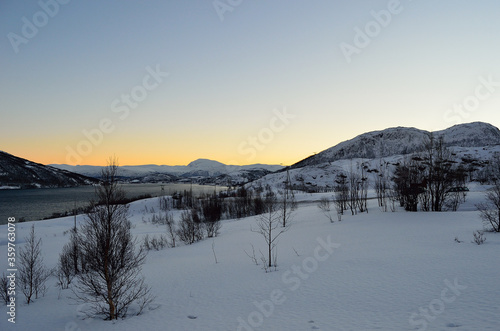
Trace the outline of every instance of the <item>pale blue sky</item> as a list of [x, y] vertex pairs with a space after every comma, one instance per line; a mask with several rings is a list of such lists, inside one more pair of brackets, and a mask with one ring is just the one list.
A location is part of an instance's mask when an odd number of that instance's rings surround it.
[[[499, 55], [500, 3], [492, 0], [480, 1], [385, 1], [268, 1], [242, 0], [241, 4], [224, 13], [222, 22], [211, 0], [167, 1], [72, 1], [59, 7], [59, 11], [38, 29], [38, 33], [15, 51], [8, 34], [23, 37], [23, 17], [33, 24], [35, 17], [43, 19], [42, 9], [37, 1], [4, 0], [0, 5], [1, 58], [0, 149], [42, 163], [67, 163], [69, 150], [76, 151], [75, 164], [103, 164], [109, 155], [117, 154], [122, 164], [185, 164], [199, 157], [215, 159], [227, 163], [292, 163], [363, 132], [395, 126], [412, 126], [429, 130], [442, 129], [461, 122], [484, 121], [500, 127], [500, 86], [491, 86], [491, 93], [468, 111], [456, 112], [453, 107], [474, 96], [482, 78], [500, 83]], [[158, 68], [169, 73], [123, 120], [112, 109], [112, 103], [142, 84], [148, 68]], [[372, 11], [388, 10], [391, 5], [397, 6], [399, 13], [393, 14], [387, 26], [381, 26], [369, 43], [347, 62], [339, 45], [346, 43], [354, 45], [356, 26], [362, 30], [375, 22]], [[270, 121], [284, 108], [295, 117], [269, 137]], [[114, 129], [93, 142], [82, 131], [92, 132], [103, 119], [109, 120]], [[248, 139], [260, 135], [259, 145], [252, 145]], [[91, 142], [91, 150], [77, 149]]]

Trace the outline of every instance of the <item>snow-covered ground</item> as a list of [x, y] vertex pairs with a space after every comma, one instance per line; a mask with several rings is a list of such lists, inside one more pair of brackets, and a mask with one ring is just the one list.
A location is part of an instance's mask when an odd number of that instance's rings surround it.
[[[55, 277], [50, 278], [48, 293], [28, 306], [18, 290], [16, 324], [9, 324], [5, 306], [0, 318], [0, 330], [246, 330], [499, 330], [500, 302], [499, 265], [500, 235], [486, 232], [487, 242], [481, 246], [471, 243], [473, 231], [483, 228], [473, 204], [482, 200], [484, 187], [472, 184], [467, 201], [458, 212], [429, 213], [383, 212], [376, 206], [376, 200], [370, 200], [369, 214], [345, 215], [342, 222], [330, 223], [313, 201], [327, 194], [298, 194], [299, 207], [294, 216], [292, 228], [280, 237], [278, 248], [278, 270], [267, 274], [244, 253], [251, 252], [251, 245], [265, 253], [265, 243], [261, 237], [250, 230], [255, 222], [255, 217], [224, 221], [220, 236], [191, 245], [150, 252], [142, 272], [157, 298], [154, 305], [142, 315], [111, 322], [98, 319], [82, 319], [79, 306], [70, 299], [71, 291], [55, 288]], [[35, 222], [36, 233], [43, 241], [44, 260], [48, 267], [54, 267], [62, 247], [70, 237], [63, 233], [73, 226], [73, 218], [59, 219]], [[132, 202], [130, 209], [134, 236], [165, 233], [165, 228], [141, 221], [150, 217], [151, 206], [158, 210], [157, 198]], [[0, 272], [7, 270], [7, 226], [2, 224], [0, 243]], [[32, 222], [16, 224], [17, 245], [21, 246]], [[215, 262], [212, 244], [217, 257]]]
[[[364, 165], [370, 170], [382, 170], [381, 165], [387, 164], [388, 173], [392, 173], [394, 169], [393, 164], [401, 162], [410, 155], [393, 155], [388, 157], [371, 159], [361, 158], [345, 159], [306, 166], [289, 170], [289, 174], [286, 172], [278, 172], [269, 174], [259, 179], [247, 184], [247, 186], [256, 187], [260, 186], [264, 187], [268, 184], [276, 188], [283, 188], [288, 175], [290, 177], [291, 185], [295, 187], [303, 187], [313, 190], [326, 188], [331, 189], [335, 185], [336, 175], [342, 172], [348, 174], [350, 171], [359, 172], [360, 166]], [[449, 148], [455, 155], [456, 161], [461, 161], [462, 158], [473, 159], [481, 161], [491, 160], [496, 155], [500, 154], [500, 144], [495, 146], [477, 147], [462, 147], [454, 146]], [[366, 175], [373, 185], [373, 179], [379, 174], [375, 172]]]

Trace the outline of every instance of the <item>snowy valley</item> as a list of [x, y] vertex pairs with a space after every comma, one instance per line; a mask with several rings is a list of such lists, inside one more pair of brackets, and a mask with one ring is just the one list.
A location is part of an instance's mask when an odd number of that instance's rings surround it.
[[[27, 304], [16, 280], [11, 282], [16, 287], [15, 326], [9, 321], [9, 306], [0, 321], [0, 330], [32, 330], [234, 330], [241, 331], [264, 330], [460, 330], [498, 330], [500, 288], [498, 284], [500, 235], [487, 230], [478, 210], [493, 182], [479, 180], [500, 154], [500, 133], [483, 122], [451, 128], [435, 135], [443, 135], [454, 159], [449, 164], [461, 162], [472, 165], [466, 186], [456, 211], [426, 212], [408, 212], [393, 200], [393, 208], [381, 208], [374, 185], [382, 163], [389, 174], [411, 157], [404, 152], [419, 148], [426, 134], [416, 129], [389, 129], [356, 137], [286, 169], [263, 167], [268, 173], [232, 192], [224, 190], [219, 197], [207, 195], [199, 199], [187, 196], [156, 197], [132, 202], [127, 208], [131, 234], [136, 238], [136, 248], [148, 242], [149, 251], [141, 272], [155, 297], [138, 316], [139, 306], [132, 304], [125, 318], [110, 321], [98, 316], [86, 316], [91, 304], [75, 300], [75, 293], [58, 285], [56, 274], [60, 253], [69, 241], [74, 224], [81, 226], [88, 219], [86, 215], [0, 226], [1, 233], [15, 233], [16, 252], [27, 245], [25, 239], [33, 225], [37, 235], [42, 241], [43, 264], [54, 273], [47, 279], [47, 292]], [[267, 242], [257, 230], [266, 213], [254, 215], [241, 214], [234, 202], [241, 198], [257, 209], [259, 199], [272, 193], [281, 198], [291, 187], [297, 207], [289, 213], [286, 229], [273, 244], [273, 266], [266, 267]], [[168, 214], [177, 230], [185, 218], [193, 215], [183, 203], [195, 204], [200, 203], [199, 215], [203, 215], [210, 202], [227, 202], [217, 235], [187, 243], [176, 236], [176, 245], [169, 236]], [[347, 210], [338, 218], [335, 207], [335, 181], [338, 174], [365, 168], [367, 175], [366, 210], [353, 212]], [[177, 174], [203, 170], [215, 176], [226, 166], [213, 161], [202, 160], [179, 170]], [[7, 257], [11, 235], [0, 237], [0, 255]], [[121, 167], [125, 171], [161, 172], [159, 166], [145, 166], [139, 168]], [[0, 260], [0, 269], [6, 271], [12, 267], [6, 258]], [[79, 172], [90, 176], [93, 168], [82, 167]], [[236, 171], [256, 170], [253, 166], [230, 169]], [[319, 208], [319, 202], [330, 201], [332, 206]], [[473, 236], [480, 234], [485, 241], [479, 243]]]
[[[341, 222], [330, 223], [313, 201], [330, 194], [295, 194], [300, 206], [293, 216], [291, 228], [279, 240], [279, 265], [276, 271], [265, 273], [261, 264], [255, 265], [245, 252], [265, 250], [265, 243], [259, 235], [250, 230], [255, 227], [255, 217], [223, 221], [220, 236], [193, 244], [149, 252], [143, 272], [157, 299], [142, 315], [133, 316], [133, 310], [128, 318], [111, 322], [96, 318], [86, 318], [82, 312], [86, 307], [73, 301], [71, 290], [58, 290], [54, 276], [49, 279], [47, 294], [27, 306], [18, 294], [16, 326], [9, 325], [6, 313], [0, 321], [0, 329], [30, 330], [34, 328], [50, 330], [310, 330], [498, 330], [500, 288], [496, 285], [500, 267], [496, 262], [500, 240], [498, 234], [486, 233], [487, 242], [479, 246], [471, 242], [473, 232], [483, 227], [473, 204], [483, 200], [485, 186], [472, 186], [467, 202], [458, 212], [434, 213], [381, 212], [374, 200], [370, 200], [368, 213], [345, 217]], [[56, 266], [59, 252], [68, 240], [73, 217], [54, 220], [34, 222], [37, 235], [43, 240], [43, 254], [46, 265], [51, 268]], [[142, 221], [152, 217], [151, 209], [159, 210], [159, 199], [149, 199], [132, 203], [130, 207], [133, 234], [140, 240], [146, 235], [159, 235], [166, 232], [165, 227]], [[20, 222], [15, 229], [20, 247], [32, 224]], [[0, 254], [7, 256], [7, 242], [5, 236], [0, 243]], [[6, 270], [5, 259], [1, 259], [0, 269]], [[1, 231], [6, 234], [7, 226], [3, 225]], [[84, 216], [78, 216], [77, 221], [82, 222]]]

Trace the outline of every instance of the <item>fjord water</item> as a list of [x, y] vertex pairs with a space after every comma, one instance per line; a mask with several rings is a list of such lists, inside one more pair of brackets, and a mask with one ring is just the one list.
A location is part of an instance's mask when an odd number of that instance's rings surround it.
[[[23, 218], [27, 221], [40, 220], [53, 214], [73, 210], [76, 204], [77, 208], [86, 206], [95, 193], [95, 188], [92, 186], [80, 186], [82, 187], [64, 188], [57, 188], [14, 190], [0, 190], [0, 224], [6, 224], [9, 217], [14, 217], [18, 220]], [[201, 193], [212, 193], [216, 188], [218, 192], [226, 187], [190, 184], [170, 184], [123, 184], [122, 186], [126, 192], [127, 197], [131, 198], [147, 194], [154, 196], [160, 196], [161, 194], [170, 195], [175, 192], [193, 189], [194, 194]]]

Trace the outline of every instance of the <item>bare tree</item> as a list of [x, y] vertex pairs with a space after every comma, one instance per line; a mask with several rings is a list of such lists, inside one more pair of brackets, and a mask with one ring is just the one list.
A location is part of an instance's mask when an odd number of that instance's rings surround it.
[[296, 203], [294, 195], [290, 193], [288, 189], [286, 190], [278, 193], [279, 197], [278, 201], [279, 205], [277, 206], [280, 212], [282, 227], [287, 227], [290, 220], [293, 212], [297, 207], [297, 203]]
[[46, 288], [45, 283], [51, 272], [44, 266], [41, 248], [42, 242], [41, 238], [36, 238], [35, 229], [34, 225], [32, 225], [29, 235], [25, 238], [26, 244], [19, 250], [19, 263], [20, 285], [22, 293], [26, 296], [27, 305], [31, 303], [34, 294], [37, 299], [39, 294], [45, 294]]
[[203, 222], [207, 233], [207, 238], [216, 237], [219, 233], [221, 227], [222, 207], [222, 202], [214, 191], [214, 195], [207, 197], [201, 201], [201, 213], [203, 218]]
[[374, 181], [374, 187], [376, 194], [378, 202], [379, 207], [381, 207], [384, 212], [388, 212], [388, 196], [390, 188], [390, 184], [388, 178], [389, 177], [388, 173], [388, 162], [380, 160], [379, 169], [375, 172]]
[[58, 264], [56, 270], [55, 270], [58, 281], [57, 285], [61, 287], [61, 289], [67, 289], [76, 275], [80, 273], [84, 266], [84, 264], [81, 259], [79, 248], [77, 235], [77, 231], [76, 227], [70, 230], [71, 234], [69, 242], [64, 245], [61, 253], [59, 257]]
[[366, 173], [367, 166], [362, 163], [357, 165], [357, 169], [354, 169], [351, 161], [350, 170], [348, 174], [347, 180], [348, 188], [348, 197], [347, 204], [353, 216], [355, 214], [359, 211], [362, 212], [368, 212], [367, 203], [368, 179]]
[[478, 203], [476, 206], [480, 213], [480, 216], [483, 221], [484, 225], [490, 229], [495, 232], [500, 232], [500, 182], [497, 181], [493, 187], [486, 192], [486, 202]]
[[132, 237], [130, 230], [130, 223], [127, 217], [128, 207], [119, 203], [125, 197], [125, 193], [119, 185], [117, 176], [118, 166], [116, 160], [111, 159], [107, 167], [102, 170], [102, 183], [96, 190], [96, 201], [91, 202], [90, 210], [78, 233], [78, 241], [81, 254], [87, 269], [76, 276], [78, 281], [72, 289], [78, 301], [92, 304], [91, 310], [86, 313], [92, 316], [103, 315], [110, 320], [126, 316], [127, 311], [132, 303], [137, 303], [139, 307], [138, 314], [140, 314], [145, 306], [153, 300], [150, 289], [144, 282], [144, 278], [140, 274], [141, 268], [145, 261], [147, 252], [143, 248], [136, 249], [136, 242]]
[[197, 211], [195, 209], [185, 210], [187, 211], [182, 212], [180, 221], [176, 230], [177, 237], [186, 244], [190, 245], [196, 242], [204, 239], [203, 224], [199, 216]]
[[275, 194], [271, 191], [268, 191], [265, 200], [265, 212], [256, 218], [257, 228], [252, 230], [252, 231], [260, 234], [265, 240], [268, 250], [268, 257], [264, 264], [268, 267], [277, 266], [277, 254], [274, 254], [277, 246], [277, 240], [279, 236], [289, 229], [291, 223], [287, 221], [284, 227], [282, 225], [283, 215], [283, 211], [280, 207], [280, 203], [277, 199]]
[[56, 271], [56, 276], [58, 280], [57, 285], [62, 289], [67, 289], [76, 275], [72, 262], [72, 256], [71, 258], [72, 253], [70, 245], [66, 244], [63, 249], [59, 257], [58, 263]]
[[165, 217], [165, 221], [167, 229], [167, 234], [169, 237], [170, 243], [170, 247], [176, 247], [176, 240], [177, 236], [176, 231], [175, 222], [172, 214], [168, 213], [167, 213]]
[[361, 163], [358, 170], [360, 171], [360, 179], [358, 183], [359, 187], [359, 189], [358, 208], [360, 212], [367, 212], [368, 214], [367, 200], [368, 202], [368, 183], [367, 171], [368, 167], [365, 163]]
[[453, 183], [454, 181], [454, 187], [448, 190], [449, 195], [445, 203], [445, 206], [447, 210], [457, 211], [460, 204], [465, 202], [466, 200], [468, 188], [466, 187], [467, 171], [463, 165], [459, 165], [455, 171]]
[[453, 158], [452, 152], [445, 146], [443, 137], [435, 138], [432, 132], [426, 140], [423, 145], [424, 150], [422, 155], [423, 159], [422, 166], [422, 170], [424, 177], [425, 191], [423, 196], [429, 196], [430, 208], [431, 211], [442, 211], [447, 199], [450, 194], [450, 189], [455, 185], [457, 174], [457, 166]]
[[289, 171], [287, 168], [287, 178], [284, 183], [284, 191], [280, 192], [281, 200], [282, 220], [282, 226], [285, 227], [289, 218], [293, 210], [297, 209], [297, 204], [293, 190], [290, 185], [292, 185]]
[[330, 200], [326, 197], [322, 197], [317, 205], [318, 207], [323, 213], [330, 221], [332, 223], [334, 222], [334, 218], [332, 214], [331, 213], [331, 205]]
[[453, 191], [464, 188], [466, 176], [465, 168], [457, 162], [454, 154], [446, 147], [442, 137], [435, 138], [431, 133], [421, 146], [422, 151], [411, 156], [410, 160], [406, 160], [396, 166], [393, 179], [395, 186], [395, 190], [399, 197], [401, 204], [408, 211], [417, 211], [419, 203], [422, 211], [442, 211], [444, 206], [450, 209], [456, 210], [459, 204], [465, 200], [465, 190], [458, 195], [453, 195]]
[[425, 193], [425, 183], [422, 172], [425, 168], [418, 163], [421, 159], [414, 157], [408, 157], [397, 164], [394, 170], [393, 177], [394, 186], [393, 188], [394, 196], [400, 202], [400, 206], [404, 207], [406, 211], [418, 211], [418, 205], [419, 199], [423, 205], [423, 203], [420, 196]]
[[334, 188], [335, 194], [335, 199], [334, 201], [336, 205], [336, 209], [338, 214], [343, 215], [344, 211], [349, 207], [347, 206], [349, 197], [349, 188], [346, 174], [341, 173], [336, 176]]
[[[495, 152], [491, 159], [483, 163], [484, 168], [480, 172], [478, 178], [482, 183], [486, 183], [493, 184], [500, 181], [500, 152]], [[475, 162], [475, 166], [479, 166], [479, 162], [476, 160], [469, 160], [473, 165]]]
[[360, 186], [361, 178], [360, 174], [353, 170], [352, 164], [351, 162], [351, 167], [349, 172], [348, 174], [349, 196], [348, 205], [351, 211], [351, 214], [354, 215], [357, 213], [358, 203], [359, 205], [360, 190]]

